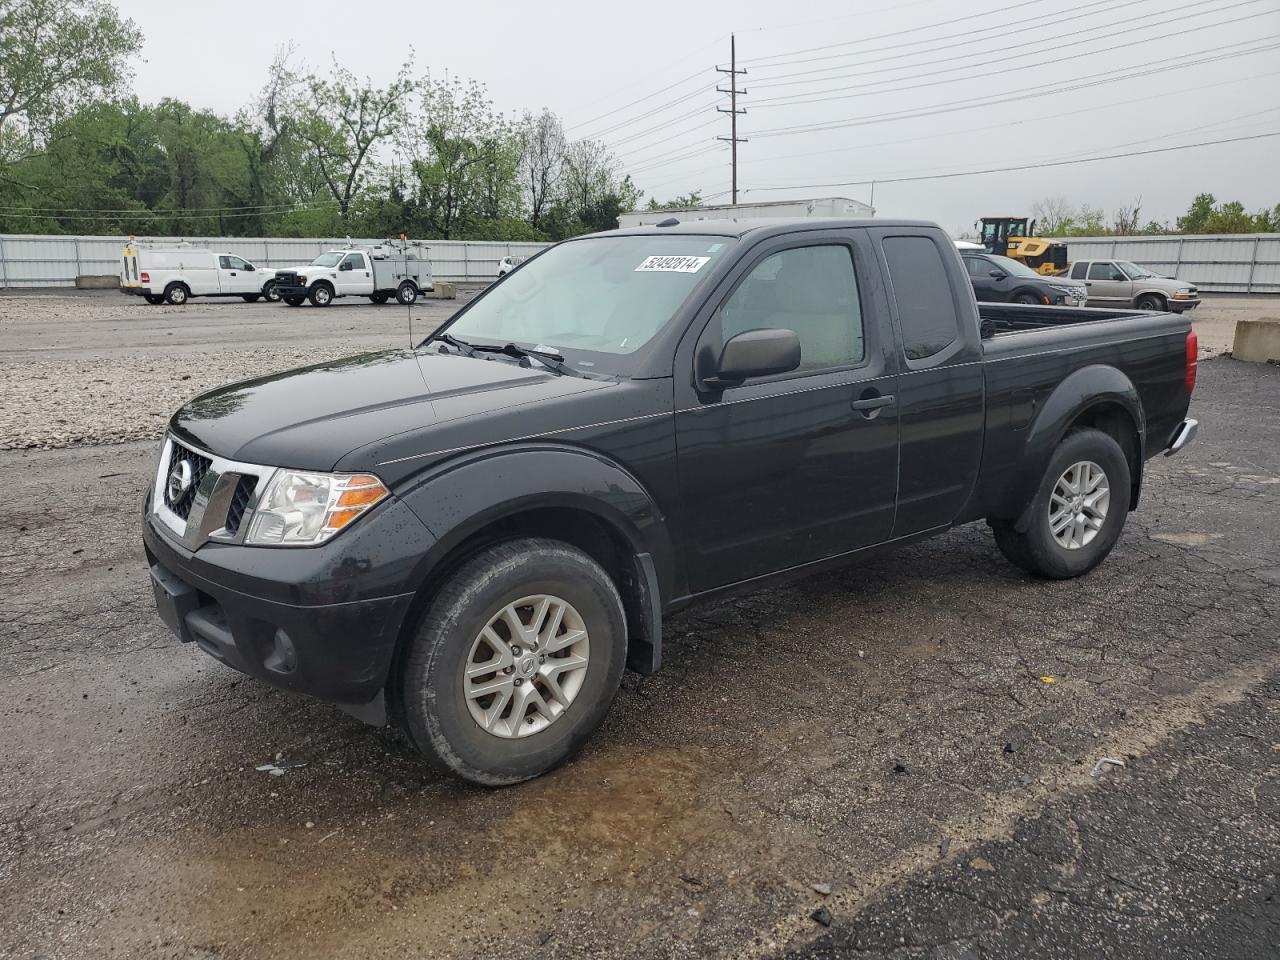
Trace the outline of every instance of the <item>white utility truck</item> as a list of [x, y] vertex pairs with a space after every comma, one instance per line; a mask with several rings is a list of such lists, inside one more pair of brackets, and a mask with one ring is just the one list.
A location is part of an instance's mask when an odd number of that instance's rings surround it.
[[126, 294], [144, 297], [151, 304], [167, 303], [181, 306], [194, 296], [240, 296], [250, 303], [264, 296], [264, 286], [273, 274], [271, 270], [258, 268], [239, 256], [188, 245], [160, 248], [137, 244], [131, 240], [122, 251], [120, 278], [120, 289]]
[[308, 265], [276, 271], [272, 280], [273, 293], [290, 306], [299, 306], [306, 300], [319, 307], [327, 306], [338, 296], [366, 296], [375, 304], [384, 304], [393, 296], [402, 304], [413, 304], [420, 294], [433, 290], [431, 262], [423, 255], [427, 249], [422, 243], [399, 240], [382, 243], [366, 248], [348, 248], [330, 251], [319, 256]]

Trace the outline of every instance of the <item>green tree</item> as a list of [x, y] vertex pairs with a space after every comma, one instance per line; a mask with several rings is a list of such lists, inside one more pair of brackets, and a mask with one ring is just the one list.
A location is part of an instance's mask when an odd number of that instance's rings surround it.
[[353, 198], [367, 183], [378, 145], [395, 137], [404, 121], [407, 101], [415, 87], [407, 60], [387, 87], [377, 87], [368, 79], [361, 81], [335, 59], [328, 77], [308, 76], [298, 119], [298, 135], [307, 146], [323, 182], [336, 205], [341, 219], [346, 223]]
[[106, 0], [0, 0], [0, 163], [8, 165], [29, 157], [46, 148], [57, 125], [80, 108], [115, 94], [128, 75], [127, 61], [142, 48], [141, 34], [135, 24], [121, 17]]
[[691, 208], [701, 205], [702, 199], [700, 191], [694, 191], [686, 195], [673, 197], [669, 200], [660, 202], [655, 198], [650, 198], [646, 208], [651, 211], [656, 211]]

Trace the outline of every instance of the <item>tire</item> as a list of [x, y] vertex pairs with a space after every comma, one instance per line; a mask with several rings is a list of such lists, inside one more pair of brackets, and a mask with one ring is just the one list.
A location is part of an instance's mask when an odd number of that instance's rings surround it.
[[382, 305], [387, 303], [390, 297], [385, 293], [376, 293], [371, 295], [369, 299], [376, 305]]
[[1040, 298], [1033, 294], [1024, 292], [1015, 296], [1013, 302], [1018, 304], [1031, 305], [1039, 304], [1041, 302]]
[[257, 301], [261, 298], [261, 294], [242, 294], [242, 299], [246, 302], [252, 303]]
[[[604, 719], [617, 691], [626, 656], [625, 616], [618, 590], [601, 566], [584, 553], [560, 541], [530, 538], [493, 545], [464, 564], [436, 593], [410, 641], [398, 678], [398, 712], [408, 736], [432, 766], [482, 786], [503, 786], [527, 780], [554, 769], [579, 750]], [[502, 618], [504, 609], [523, 598], [553, 598], [566, 605], [557, 639], [567, 640], [570, 628], [585, 630], [586, 639], [537, 661], [527, 645], [513, 660], [506, 656], [519, 644], [508, 644], [514, 633]], [[510, 666], [475, 679], [466, 677], [466, 666], [506, 660]], [[545, 663], [577, 657], [587, 662], [577, 671], [551, 670]], [[517, 610], [521, 624], [533, 625], [540, 609], [531, 603]], [[493, 694], [468, 697], [465, 684], [497, 684]], [[557, 700], [545, 684], [544, 669], [560, 686], [562, 700]], [[528, 691], [535, 691], [555, 714], [548, 720]], [[544, 643], [555, 606], [550, 603], [541, 638]], [[493, 647], [481, 635], [483, 630], [498, 638]], [[480, 718], [496, 709], [489, 729]], [[537, 671], [525, 682], [519, 677], [523, 671]], [[528, 697], [522, 704], [516, 712], [516, 697]]]
[[277, 288], [274, 280], [269, 280], [264, 285], [262, 291], [263, 297], [269, 302], [280, 302], [281, 296]]
[[159, 305], [165, 302], [165, 296], [151, 294], [145, 296], [145, 299], [148, 304], [155, 305]]
[[288, 305], [292, 307], [297, 307], [302, 305], [306, 299], [304, 296], [290, 296], [285, 296], [281, 299]]
[[326, 283], [316, 283], [311, 289], [308, 295], [308, 299], [313, 306], [320, 307], [326, 307], [330, 305], [334, 297], [334, 290]]
[[1157, 312], [1162, 312], [1167, 310], [1167, 304], [1160, 296], [1153, 294], [1147, 294], [1138, 298], [1135, 305], [1136, 309], [1141, 310]]
[[186, 285], [179, 282], [175, 282], [168, 285], [165, 290], [163, 297], [164, 301], [172, 305], [184, 305], [188, 300], [190, 296], [190, 292]]
[[418, 297], [418, 288], [412, 283], [406, 281], [399, 286], [396, 292], [396, 298], [399, 303], [403, 305], [412, 305]]
[[[1124, 451], [1114, 437], [1094, 429], [1081, 429], [1068, 434], [1053, 453], [1038, 489], [1028, 509], [1026, 531], [1018, 531], [1013, 520], [990, 520], [997, 546], [1010, 562], [1036, 576], [1051, 579], [1066, 579], [1081, 576], [1100, 564], [1108, 555], [1121, 535], [1130, 506], [1131, 472]], [[1081, 502], [1066, 492], [1066, 508], [1055, 497], [1060, 482], [1072, 479], [1066, 474], [1083, 464], [1099, 469], [1110, 495], [1090, 506], [1087, 491]], [[1076, 529], [1076, 536], [1083, 541], [1073, 546], [1066, 545], [1055, 536], [1051, 524], [1072, 512], [1070, 505], [1077, 502], [1084, 507], [1086, 529]], [[1076, 473], [1077, 484], [1088, 489], [1089, 482]], [[1060, 536], [1071, 537], [1072, 525], [1069, 521]], [[1086, 525], [1090, 517], [1101, 524], [1096, 530]], [[1096, 510], [1098, 502], [1102, 502], [1104, 515], [1099, 517]]]

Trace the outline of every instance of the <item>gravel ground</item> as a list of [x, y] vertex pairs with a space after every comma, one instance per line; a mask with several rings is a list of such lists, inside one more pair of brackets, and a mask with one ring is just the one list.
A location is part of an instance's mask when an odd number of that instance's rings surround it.
[[[11, 295], [0, 298], [0, 449], [52, 448], [158, 438], [173, 410], [200, 392], [233, 381], [408, 342], [408, 314], [404, 307], [340, 300], [327, 309], [227, 300], [195, 300], [185, 307], [152, 306], [111, 291], [98, 293]], [[460, 301], [422, 301], [413, 308], [415, 335], [424, 336], [477, 291], [473, 288], [460, 292]]]
[[[628, 675], [606, 725], [576, 762], [537, 781], [499, 792], [473, 789], [427, 773], [399, 735], [366, 727], [329, 705], [269, 689], [172, 640], [154, 615], [136, 515], [155, 457], [151, 442], [0, 452], [0, 533], [0, 958], [259, 958], [392, 956], [518, 958], [772, 957], [781, 953], [904, 958], [1259, 958], [1273, 955], [1280, 916], [1280, 713], [1280, 368], [1216, 359], [1203, 363], [1193, 412], [1203, 423], [1200, 439], [1180, 457], [1151, 461], [1143, 502], [1110, 560], [1087, 578], [1058, 584], [1029, 580], [1003, 561], [980, 523], [857, 566], [686, 611], [666, 624], [665, 669], [649, 679]], [[370, 307], [250, 315], [231, 305], [196, 306], [181, 314], [72, 324], [46, 353], [32, 344], [50, 325], [17, 319], [0, 364], [97, 361], [109, 381], [129, 351], [173, 332], [174, 347], [143, 352], [193, 365], [217, 355], [297, 350], [298, 326], [316, 350], [400, 343], [401, 323]], [[279, 754], [300, 765], [275, 778], [254, 769]], [[1090, 776], [1103, 755], [1126, 762]]]

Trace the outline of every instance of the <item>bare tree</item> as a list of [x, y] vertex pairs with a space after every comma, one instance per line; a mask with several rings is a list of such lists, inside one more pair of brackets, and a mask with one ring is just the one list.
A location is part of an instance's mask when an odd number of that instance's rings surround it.
[[1048, 236], [1062, 235], [1068, 232], [1078, 215], [1076, 208], [1063, 196], [1051, 196], [1036, 202], [1031, 211], [1039, 223], [1039, 233]]
[[557, 195], [561, 185], [566, 149], [565, 135], [559, 118], [546, 108], [537, 117], [527, 114], [524, 119], [524, 140], [521, 161], [521, 175], [527, 195], [530, 222], [536, 227]]
[[1121, 206], [1116, 212], [1114, 220], [1114, 229], [1116, 234], [1123, 236], [1133, 235], [1139, 232], [1139, 226], [1142, 200], [1140, 195], [1130, 206]]

